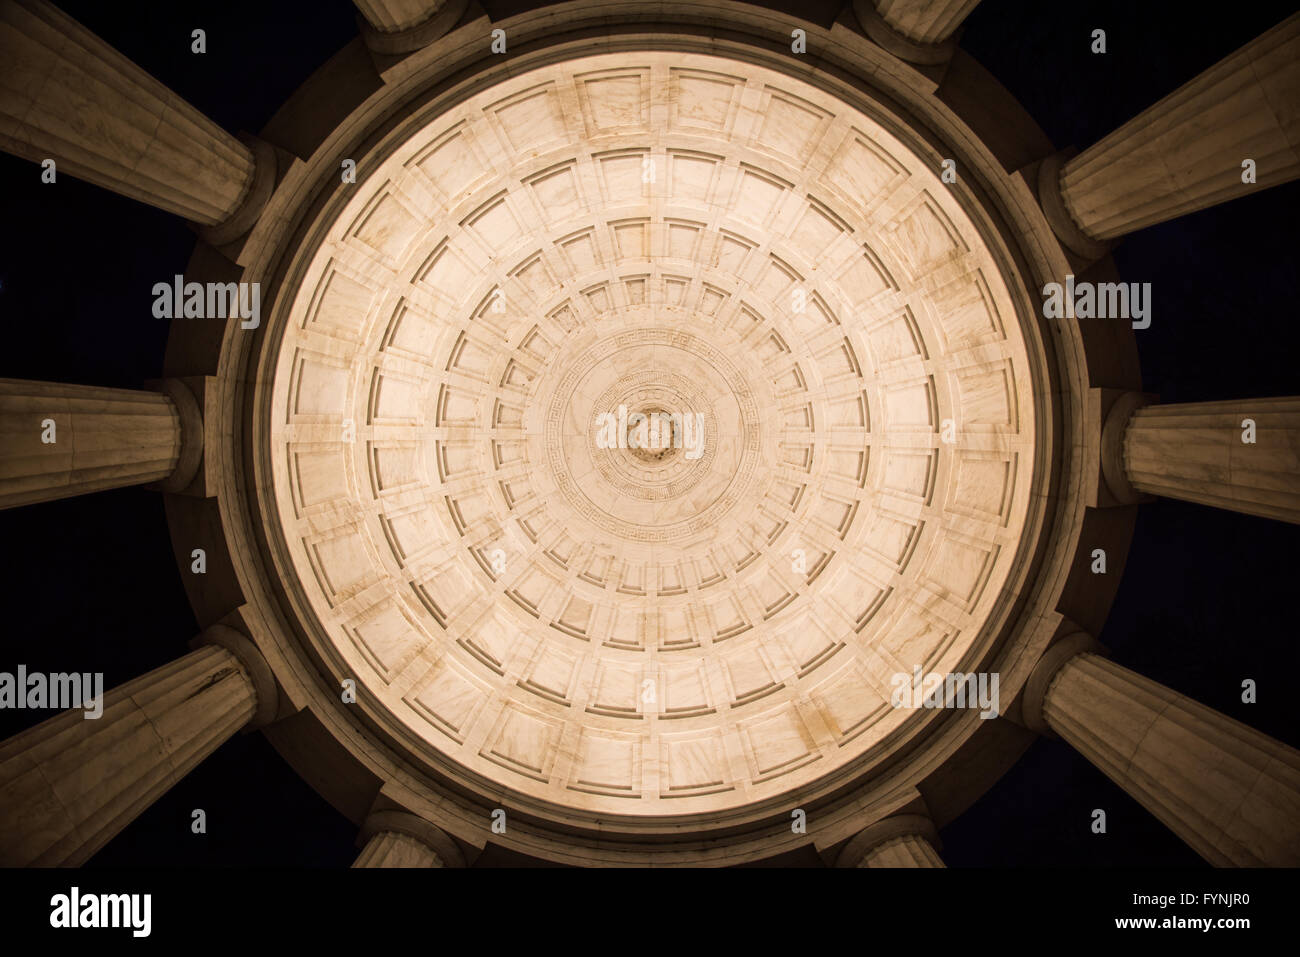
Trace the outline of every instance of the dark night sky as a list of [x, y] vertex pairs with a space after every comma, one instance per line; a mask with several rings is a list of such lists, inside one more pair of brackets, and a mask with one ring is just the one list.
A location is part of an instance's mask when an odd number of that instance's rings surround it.
[[[1294, 746], [1300, 731], [1285, 685], [1300, 663], [1294, 605], [1300, 527], [1164, 500], [1142, 506], [1122, 585], [1101, 639], [1118, 662]], [[36, 165], [0, 153], [4, 224], [0, 232], [0, 376], [134, 388], [160, 374], [168, 324], [150, 317], [151, 284], [185, 269], [195, 236], [178, 218], [67, 177], [43, 186]], [[161, 496], [143, 488], [130, 488], [0, 512], [0, 535], [9, 568], [0, 590], [11, 624], [0, 639], [0, 670], [103, 671], [109, 688], [183, 654], [196, 626], [173, 559]], [[1300, 287], [1292, 230], [1300, 212], [1300, 181], [1128, 236], [1113, 255], [1124, 280], [1154, 285], [1154, 324], [1138, 334], [1145, 388], [1169, 402], [1295, 394], [1297, 390], [1295, 335]], [[1179, 2], [1063, 2], [983, 0], [968, 20], [961, 45], [1008, 87], [1058, 145], [1086, 146], [1294, 11], [1294, 1], [1254, 0], [1223, 13]], [[351, 0], [153, 0], [131, 3], [57, 0], [62, 7], [228, 130], [257, 130], [308, 75], [356, 34]], [[90, 866], [347, 866], [355, 855], [353, 826], [297, 777], [260, 734], [230, 740], [97, 855]], [[970, 810], [941, 833], [948, 866], [1204, 866], [1201, 859], [1069, 747], [1042, 740]], [[0, 739], [37, 722], [42, 712], [0, 711]], [[1090, 811], [1099, 806], [1108, 811], [1109, 834], [1089, 833]], [[840, 3], [817, 0], [800, 6], [812, 18], [833, 15]], [[1107, 30], [1109, 53], [1089, 53], [1088, 37], [1097, 26]], [[190, 834], [190, 810], [207, 810], [209, 834]], [[207, 30], [208, 54], [190, 54], [190, 30]], [[1242, 678], [1258, 681], [1259, 703], [1240, 703]], [[490, 13], [508, 13], [528, 4], [485, 2]]]

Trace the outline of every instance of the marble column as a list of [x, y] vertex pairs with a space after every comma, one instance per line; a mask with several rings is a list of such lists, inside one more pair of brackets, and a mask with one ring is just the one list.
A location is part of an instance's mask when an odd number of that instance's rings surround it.
[[448, 5], [448, 0], [354, 0], [355, 4], [368, 22], [378, 30], [389, 33], [396, 33], [410, 28], [426, 20]]
[[853, 0], [853, 10], [860, 25], [870, 39], [901, 60], [923, 67], [943, 64], [950, 60], [956, 48], [956, 32], [965, 18], [980, 0]]
[[866, 828], [847, 843], [836, 861], [836, 867], [885, 868], [941, 868], [945, 866], [938, 853], [939, 842], [937, 830], [927, 816], [912, 814], [901, 814], [885, 818]]
[[1025, 725], [1059, 737], [1071, 745], [1215, 866], [1295, 866], [1300, 863], [1300, 752], [1100, 656], [1091, 637], [1076, 633], [1051, 646], [1032, 674], [1022, 704]]
[[1134, 502], [1142, 495], [1164, 496], [1300, 524], [1300, 400], [1299, 396], [1146, 406], [1141, 399], [1125, 396], [1117, 401], [1103, 428], [1103, 474], [1108, 488], [1120, 502]]
[[0, 132], [0, 148], [34, 162], [54, 159], [58, 175], [71, 175], [208, 226], [234, 219], [255, 192], [255, 151], [225, 131], [109, 45], [45, 0], [6, 0], [0, 8]]
[[276, 689], [266, 664], [246, 637], [217, 625], [202, 636], [211, 643], [102, 695], [102, 716], [89, 719], [83, 707], [63, 712], [0, 743], [0, 866], [80, 866], [181, 778], [241, 728], [269, 721], [276, 707]]
[[140, 391], [0, 378], [0, 509], [51, 500], [122, 486], [158, 482], [164, 491], [177, 491], [195, 477], [202, 453], [202, 420], [196, 398], [182, 382], [164, 379], [157, 391]]
[[876, 11], [888, 25], [914, 43], [923, 44], [935, 44], [949, 39], [978, 4], [980, 0], [875, 0]]
[[[1104, 242], [1148, 226], [1300, 177], [1300, 75], [1300, 14], [1296, 14], [1218, 63], [1084, 151], [1062, 163], [1043, 164], [1050, 178], [1045, 191], [1056, 189], [1069, 218], [1087, 240]], [[1243, 161], [1254, 160], [1255, 182], [1243, 182]], [[1061, 239], [1082, 252], [1067, 236]], [[1051, 197], [1044, 197], [1044, 207], [1051, 205]]]
[[353, 0], [364, 18], [362, 34], [367, 46], [376, 53], [398, 55], [413, 52], [445, 35], [463, 17], [470, 0]]
[[428, 868], [465, 866], [465, 861], [457, 845], [445, 832], [418, 816], [402, 810], [390, 809], [371, 812], [363, 826], [359, 842], [365, 845], [352, 866], [356, 868]]

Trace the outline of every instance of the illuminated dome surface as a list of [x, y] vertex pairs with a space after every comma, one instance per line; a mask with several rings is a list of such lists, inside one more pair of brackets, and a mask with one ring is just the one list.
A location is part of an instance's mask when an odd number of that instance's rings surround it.
[[[752, 64], [696, 54], [627, 52], [555, 63], [482, 90], [425, 126], [373, 169], [361, 161], [349, 201], [309, 253], [273, 363], [271, 502], [299, 599], [328, 640], [322, 663], [434, 765], [453, 766], [488, 789], [609, 816], [688, 815], [746, 806], [880, 759], [907, 729], [935, 714], [890, 707], [893, 675], [962, 670], [1005, 585], [1026, 520], [1036, 431], [1026, 348], [1004, 280], [979, 233], [938, 173], [862, 112], [803, 81]], [[596, 417], [620, 408], [702, 414], [702, 454], [600, 447]]]

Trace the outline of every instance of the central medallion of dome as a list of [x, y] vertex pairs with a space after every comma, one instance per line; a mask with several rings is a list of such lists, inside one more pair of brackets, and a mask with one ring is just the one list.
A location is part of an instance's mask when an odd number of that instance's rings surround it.
[[998, 264], [938, 170], [860, 110], [805, 81], [752, 64], [681, 52], [630, 52], [573, 59], [521, 72], [442, 111], [380, 159], [358, 161], [358, 181], [305, 260], [272, 368], [273, 495], [284, 554], [331, 680], [355, 679], [365, 707], [418, 757], [492, 791], [598, 814], [665, 817], [741, 807], [876, 760], [930, 713], [891, 707], [894, 676], [960, 670], [1000, 596], [1025, 522], [1036, 428], [1024, 338]]
[[[702, 338], [671, 324], [641, 326], [634, 315], [608, 317], [595, 344], [584, 336], [577, 337], [581, 354], [555, 364], [563, 373], [552, 382], [541, 376], [539, 394], [551, 390], [546, 421], [528, 433], [536, 438], [536, 460], [551, 465], [538, 490], [566, 498], [577, 513], [573, 519], [629, 542], [668, 542], [708, 534], [743, 496], [760, 455], [760, 406], [746, 376], [718, 349]], [[621, 449], [601, 449], [609, 420], [624, 437]]]

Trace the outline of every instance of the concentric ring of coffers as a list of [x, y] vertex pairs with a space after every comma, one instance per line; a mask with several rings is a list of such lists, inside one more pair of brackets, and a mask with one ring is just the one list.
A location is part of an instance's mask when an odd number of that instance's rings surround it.
[[[274, 491], [291, 560], [331, 644], [329, 668], [362, 684], [421, 748], [511, 792], [608, 815], [686, 815], [763, 801], [879, 753], [894, 732], [925, 715], [890, 706], [894, 676], [959, 670], [1006, 577], [1026, 516], [1034, 427], [1027, 359], [1007, 290], [976, 230], [938, 175], [868, 117], [801, 81], [749, 64], [684, 53], [603, 55], [546, 66], [480, 92], [424, 128], [360, 180], [305, 272], [277, 360], [273, 398]], [[669, 461], [675, 480], [657, 486], [652, 463], [592, 452], [589, 417], [618, 396], [646, 403], [691, 399], [714, 428], [708, 460]]]

